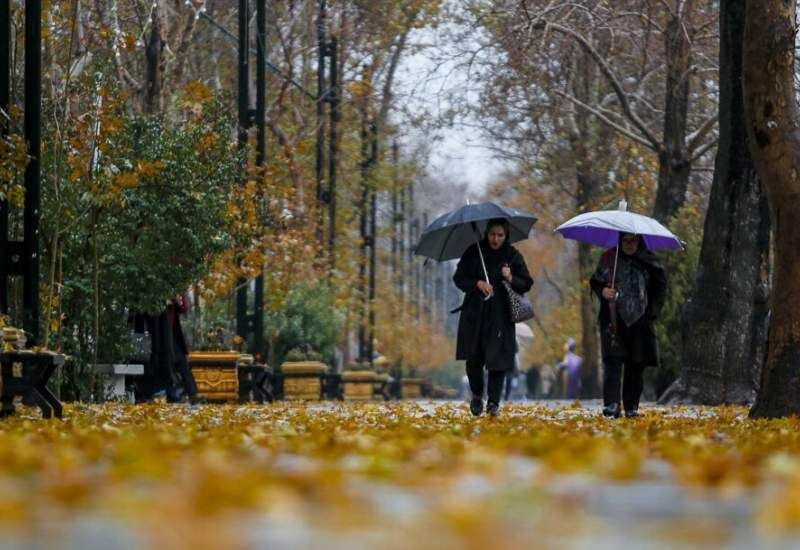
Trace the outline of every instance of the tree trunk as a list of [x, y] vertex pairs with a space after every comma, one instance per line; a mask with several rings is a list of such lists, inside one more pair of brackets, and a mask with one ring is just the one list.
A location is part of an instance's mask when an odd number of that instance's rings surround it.
[[720, 66], [719, 139], [714, 176], [705, 223], [694, 293], [685, 306], [683, 318], [683, 368], [678, 379], [661, 398], [662, 403], [688, 403], [714, 405], [725, 403], [752, 403], [757, 392], [766, 336], [767, 300], [768, 294], [769, 214], [766, 196], [762, 189], [749, 152], [741, 84], [745, 0], [726, 0], [721, 3], [720, 24]]
[[[584, 362], [581, 374], [582, 387], [581, 398], [593, 398], [599, 396], [599, 342], [597, 326], [597, 317], [587, 283], [583, 289], [583, 282], [588, 281], [594, 268], [590, 245], [580, 243], [578, 250], [579, 279], [582, 283], [581, 302], [581, 347], [584, 357]], [[598, 164], [591, 152], [588, 144], [592, 142], [592, 132], [589, 122], [589, 114], [584, 110], [580, 109], [576, 111], [575, 119], [578, 135], [572, 137], [572, 146], [575, 162], [577, 186], [576, 201], [576, 211], [583, 212], [593, 207], [599, 192], [599, 181], [595, 174], [598, 169]], [[575, 93], [579, 100], [588, 103], [593, 79], [593, 65], [589, 54], [582, 50], [579, 56], [576, 74]]]
[[[587, 285], [582, 285], [581, 295], [581, 338], [584, 361], [581, 373], [582, 397], [587, 398], [594, 398], [600, 395], [599, 378], [599, 342], [597, 326], [597, 314], [593, 305], [592, 294]], [[580, 277], [580, 281], [588, 281], [594, 269], [594, 264], [590, 245], [579, 242], [578, 249]]]
[[687, 114], [689, 98], [689, 78], [691, 63], [691, 47], [682, 21], [689, 15], [677, 13], [668, 23], [665, 35], [665, 50], [667, 66], [665, 97], [664, 127], [661, 148], [658, 153], [659, 161], [659, 175], [656, 199], [653, 212], [654, 217], [662, 222], [666, 222], [675, 215], [684, 203], [691, 169], [690, 159], [685, 140], [687, 128]]
[[771, 311], [766, 361], [756, 402], [750, 414], [754, 417], [775, 417], [800, 414], [800, 262], [797, 257], [800, 249], [800, 181], [797, 173], [800, 169], [800, 124], [794, 86], [795, 60], [795, 1], [777, 0], [747, 1], [743, 74], [745, 112], [751, 153], [757, 170], [769, 196], [774, 234], [774, 276], [771, 297]]
[[149, 113], [156, 113], [161, 111], [162, 106], [161, 102], [163, 83], [164, 66], [163, 51], [165, 46], [162, 34], [162, 17], [160, 11], [159, 1], [157, 0], [152, 11], [151, 24], [151, 31], [147, 40], [146, 51], [146, 78], [144, 82], [144, 112]]

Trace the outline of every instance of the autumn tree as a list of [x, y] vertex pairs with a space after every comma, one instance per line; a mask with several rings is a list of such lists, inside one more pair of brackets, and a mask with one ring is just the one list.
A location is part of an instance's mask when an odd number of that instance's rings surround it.
[[[705, 73], [714, 69], [705, 62], [704, 49], [714, 42], [714, 34], [709, 32], [717, 20], [713, 5], [692, 0], [676, 0], [672, 2], [649, 2], [609, 7], [603, 2], [586, 2], [576, 11], [571, 4], [535, 8], [526, 1], [520, 2], [520, 11], [529, 23], [524, 32], [539, 31], [543, 40], [552, 40], [551, 35], [558, 34], [575, 41], [596, 66], [610, 87], [609, 97], [590, 105], [575, 95], [565, 95], [568, 99], [629, 139], [651, 150], [658, 157], [658, 184], [653, 205], [653, 215], [664, 222], [670, 220], [684, 204], [692, 165], [713, 147], [716, 116], [704, 114], [702, 95], [693, 101], [690, 86], [693, 80], [700, 89], [705, 87]], [[599, 48], [598, 40], [609, 43], [607, 56]], [[658, 98], [662, 103], [657, 107], [654, 103]]]
[[766, 199], [750, 154], [742, 91], [742, 53], [744, 41], [745, 1], [729, 0], [721, 3], [720, 20], [720, 55], [719, 138], [714, 176], [706, 217], [695, 288], [684, 310], [683, 366], [678, 380], [662, 398], [663, 403], [687, 402], [712, 405], [723, 403], [753, 403], [764, 354], [766, 335], [769, 259], [769, 214]]
[[750, 150], [758, 175], [765, 187], [770, 205], [774, 245], [774, 265], [766, 356], [756, 401], [750, 413], [752, 417], [776, 417], [800, 414], [800, 262], [798, 256], [800, 245], [798, 186], [798, 172], [800, 168], [800, 136], [796, 133], [800, 119], [794, 83], [795, 75], [796, 1], [767, 0], [760, 2], [747, 1], [745, 12], [743, 71], [744, 107]]

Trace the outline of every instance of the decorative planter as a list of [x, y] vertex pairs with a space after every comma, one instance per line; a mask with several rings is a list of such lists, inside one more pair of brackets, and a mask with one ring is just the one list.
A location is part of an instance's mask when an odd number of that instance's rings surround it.
[[343, 395], [345, 400], [356, 401], [365, 401], [372, 400], [374, 396], [374, 387], [378, 377], [374, 371], [344, 371], [342, 374], [342, 379], [344, 390]]
[[188, 361], [198, 389], [198, 394], [210, 401], [236, 401], [239, 393], [239, 384], [237, 367], [241, 354], [235, 351], [222, 351], [218, 352], [189, 352]]
[[420, 378], [404, 378], [402, 381], [402, 397], [406, 399], [416, 399], [422, 397], [422, 387], [424, 383], [424, 379]]
[[283, 399], [288, 400], [318, 400], [322, 398], [323, 382], [323, 377], [327, 369], [327, 365], [323, 363], [315, 361], [299, 361], [297, 362], [286, 362], [281, 365], [281, 373], [283, 384]]

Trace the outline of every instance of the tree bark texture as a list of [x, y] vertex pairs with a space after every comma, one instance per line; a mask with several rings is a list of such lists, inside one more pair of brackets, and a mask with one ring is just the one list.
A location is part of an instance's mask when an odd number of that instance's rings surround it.
[[151, 28], [146, 47], [146, 77], [144, 83], [144, 112], [149, 113], [157, 113], [161, 111], [162, 105], [162, 96], [163, 80], [165, 65], [163, 56], [165, 44], [163, 36], [163, 23], [158, 0], [156, 0], [156, 6], [152, 9]]
[[800, 252], [800, 181], [800, 127], [794, 85], [795, 61], [795, 16], [796, 2], [792, 0], [747, 1], [743, 64], [744, 103], [750, 148], [756, 168], [768, 194], [771, 211], [774, 245], [773, 284], [770, 299], [770, 321], [766, 359], [756, 402], [750, 414], [754, 417], [779, 417], [800, 413], [800, 262], [797, 257]]
[[744, 35], [745, 0], [722, 0], [720, 16], [720, 63], [719, 142], [694, 291], [683, 312], [683, 367], [679, 377], [661, 399], [662, 403], [689, 403], [711, 405], [726, 403], [752, 403], [756, 396], [766, 340], [769, 255], [769, 211], [766, 196], [758, 179], [749, 150], [742, 92], [742, 47]]
[[689, 98], [689, 80], [691, 64], [691, 46], [683, 23], [688, 14], [676, 13], [669, 22], [665, 34], [665, 53], [667, 65], [663, 135], [658, 153], [659, 163], [659, 174], [657, 192], [653, 213], [654, 217], [662, 222], [666, 222], [675, 215], [684, 203], [691, 169], [690, 154], [686, 147], [687, 117]]
[[[599, 338], [597, 326], [597, 316], [592, 300], [592, 295], [588, 287], [588, 281], [594, 268], [590, 244], [579, 243], [578, 254], [579, 281], [587, 281], [586, 287], [581, 293], [581, 346], [584, 357], [584, 362], [581, 374], [582, 389], [581, 393], [583, 398], [594, 398], [600, 394], [599, 381]], [[577, 187], [576, 200], [576, 211], [583, 212], [593, 207], [599, 193], [600, 184], [595, 172], [599, 168], [590, 149], [593, 133], [590, 127], [589, 115], [584, 109], [577, 109], [575, 116], [577, 135], [571, 140], [575, 163]], [[588, 103], [594, 74], [592, 61], [588, 53], [581, 51], [578, 59], [574, 89], [575, 94], [583, 103]]]

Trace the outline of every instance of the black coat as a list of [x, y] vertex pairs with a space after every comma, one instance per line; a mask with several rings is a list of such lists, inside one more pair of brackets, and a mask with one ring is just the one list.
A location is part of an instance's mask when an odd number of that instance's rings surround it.
[[456, 360], [481, 360], [489, 369], [507, 371], [513, 369], [516, 350], [515, 328], [512, 322], [505, 288], [502, 284], [501, 268], [505, 263], [509, 264], [512, 275], [511, 287], [519, 293], [526, 293], [531, 289], [533, 282], [523, 257], [513, 246], [507, 244], [496, 251], [491, 249], [484, 239], [481, 246], [490, 282], [494, 288], [494, 296], [488, 300], [484, 300], [484, 295], [477, 287], [478, 280], [485, 280], [477, 245], [470, 246], [462, 255], [453, 278], [457, 287], [465, 293], [460, 312], [457, 341]]
[[623, 345], [613, 345], [614, 334], [610, 327], [611, 318], [608, 303], [602, 296], [602, 289], [608, 286], [607, 276], [612, 269], [616, 248], [609, 249], [601, 257], [590, 281], [591, 290], [598, 296], [601, 305], [598, 316], [598, 320], [601, 336], [601, 352], [604, 360], [614, 359], [646, 366], [659, 366], [658, 342], [654, 327], [654, 322], [660, 313], [665, 299], [667, 282], [665, 270], [657, 258], [652, 252], [641, 247], [635, 254], [626, 258], [621, 252], [618, 261], [632, 261], [645, 275], [647, 298], [647, 305], [644, 315], [630, 326], [626, 326], [617, 311], [617, 342]]

